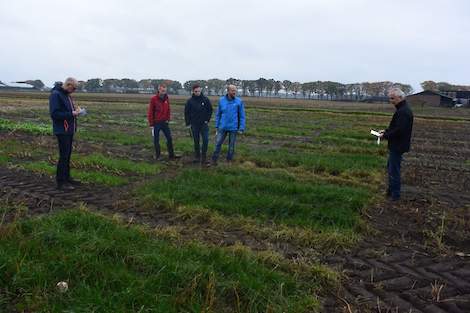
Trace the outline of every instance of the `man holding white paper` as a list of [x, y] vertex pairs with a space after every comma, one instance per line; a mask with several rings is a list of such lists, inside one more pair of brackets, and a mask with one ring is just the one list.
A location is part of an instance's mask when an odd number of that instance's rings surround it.
[[70, 162], [72, 151], [73, 138], [77, 128], [77, 116], [86, 114], [85, 110], [74, 104], [71, 94], [78, 88], [78, 81], [74, 78], [69, 77], [62, 83], [57, 83], [51, 91], [49, 102], [50, 115], [53, 123], [53, 134], [58, 138], [59, 156], [59, 160], [57, 164], [56, 179], [58, 190], [67, 189], [74, 189], [73, 185], [80, 185], [80, 182], [71, 178], [70, 173]]
[[381, 134], [380, 138], [388, 140], [389, 157], [387, 165], [388, 175], [388, 185], [387, 196], [391, 197], [392, 201], [396, 201], [400, 199], [401, 187], [401, 163], [403, 154], [410, 150], [411, 137], [414, 117], [412, 112], [406, 101], [405, 93], [400, 88], [392, 88], [389, 92], [389, 97], [390, 103], [394, 105], [396, 109], [389, 126], [386, 130], [380, 132]]

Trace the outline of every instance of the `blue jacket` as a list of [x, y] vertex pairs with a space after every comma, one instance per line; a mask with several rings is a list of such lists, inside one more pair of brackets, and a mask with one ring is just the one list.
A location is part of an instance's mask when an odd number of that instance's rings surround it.
[[49, 109], [53, 124], [53, 132], [55, 135], [74, 134], [76, 130], [77, 124], [76, 118], [73, 116], [72, 112], [74, 108], [73, 102], [69, 94], [64, 90], [60, 84], [57, 84], [52, 90], [49, 99]]
[[229, 99], [227, 95], [220, 98], [216, 115], [215, 120], [215, 127], [220, 130], [231, 131], [245, 131], [245, 115], [244, 102], [240, 98], [236, 97], [233, 99]]

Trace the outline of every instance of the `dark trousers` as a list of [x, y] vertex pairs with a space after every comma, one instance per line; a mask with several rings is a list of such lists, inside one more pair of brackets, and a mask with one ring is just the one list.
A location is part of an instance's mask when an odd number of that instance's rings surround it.
[[156, 158], [159, 158], [161, 153], [159, 138], [160, 131], [162, 131], [165, 137], [166, 137], [166, 141], [168, 152], [169, 157], [172, 158], [174, 157], [174, 153], [172, 140], [171, 133], [168, 122], [159, 122], [154, 125], [154, 143], [156, 155]]
[[[209, 129], [207, 124], [203, 123], [202, 125], [191, 125], [192, 136], [194, 141], [194, 147], [195, 157], [196, 159], [200, 159], [202, 154], [202, 159], [205, 160], [207, 155], [208, 146], [209, 134]], [[200, 139], [202, 136], [202, 152], [201, 150], [200, 143]]]
[[231, 131], [219, 130], [216, 137], [216, 147], [214, 152], [212, 158], [213, 161], [217, 161], [218, 158], [220, 154], [222, 145], [226, 138], [228, 134], [229, 137], [229, 144], [227, 156], [227, 160], [229, 161], [233, 160], [234, 155], [235, 151], [235, 146], [237, 134], [237, 131]]
[[59, 160], [57, 165], [56, 178], [57, 183], [62, 183], [67, 182], [70, 178], [70, 160], [72, 151], [73, 135], [56, 135], [58, 139], [59, 155]]
[[401, 163], [403, 154], [395, 151], [389, 150], [389, 156], [387, 164], [388, 174], [388, 194], [394, 199], [400, 198], [401, 186]]

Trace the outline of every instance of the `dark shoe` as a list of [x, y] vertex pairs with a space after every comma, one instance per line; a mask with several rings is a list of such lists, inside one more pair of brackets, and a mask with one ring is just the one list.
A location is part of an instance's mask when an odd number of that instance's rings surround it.
[[192, 162], [193, 164], [197, 164], [201, 163], [201, 160], [199, 158], [195, 158], [195, 160], [194, 158]]
[[217, 160], [212, 159], [214, 160], [212, 160], [212, 165], [215, 166], [219, 165], [218, 164]]
[[80, 186], [83, 184], [80, 181], [72, 179], [70, 179], [66, 182], [69, 184], [73, 186]]
[[174, 155], [169, 155], [169, 160], [175, 160], [181, 158], [181, 156], [173, 154]]
[[398, 202], [400, 199], [400, 197], [392, 197], [389, 199], [393, 202]]
[[65, 183], [59, 182], [61, 183], [57, 183], [57, 188], [58, 190], [67, 191], [75, 190], [75, 188], [71, 185], [67, 183]]

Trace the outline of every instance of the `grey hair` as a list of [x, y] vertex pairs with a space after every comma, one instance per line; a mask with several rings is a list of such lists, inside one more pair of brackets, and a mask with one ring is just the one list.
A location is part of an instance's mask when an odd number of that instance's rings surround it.
[[404, 92], [399, 88], [398, 87], [394, 87], [389, 89], [388, 94], [391, 95], [396, 96], [402, 99], [404, 99], [406, 96]]
[[67, 77], [64, 82], [63, 85], [66, 86], [69, 84], [73, 84], [74, 86], [78, 86], [78, 80], [72, 77]]
[[232, 88], [237, 89], [237, 87], [235, 85], [231, 84], [230, 83], [227, 87], [227, 91], [228, 91]]

